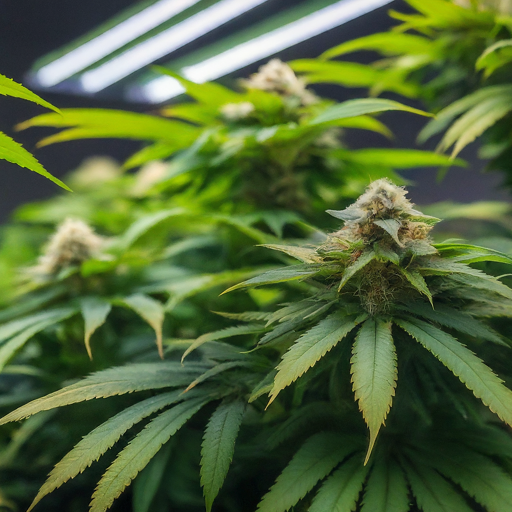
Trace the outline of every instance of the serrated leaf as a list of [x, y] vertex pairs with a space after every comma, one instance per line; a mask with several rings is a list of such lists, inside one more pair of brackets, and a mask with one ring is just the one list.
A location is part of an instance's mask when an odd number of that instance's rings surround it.
[[402, 462], [413, 493], [420, 508], [423, 512], [471, 512], [471, 508], [467, 504], [463, 497], [441, 476], [434, 470], [422, 465], [413, 465], [406, 462]]
[[248, 325], [239, 325], [204, 334], [195, 340], [193, 342], [184, 353], [181, 360], [183, 362], [186, 357], [192, 352], [204, 344], [212, 341], [216, 341], [234, 336], [250, 334], [255, 334], [261, 332], [265, 327], [261, 324], [250, 324]]
[[276, 374], [276, 370], [272, 370], [254, 387], [248, 400], [248, 403], [251, 403], [261, 396], [270, 392], [272, 388], [274, 379]]
[[485, 456], [464, 450], [449, 450], [437, 453], [435, 457], [429, 457], [428, 462], [438, 471], [462, 487], [465, 491], [490, 512], [507, 512], [511, 509], [512, 497], [512, 478], [490, 459]]
[[345, 284], [358, 272], [362, 269], [368, 264], [376, 258], [376, 253], [372, 250], [368, 250], [361, 254], [355, 262], [350, 265], [344, 270], [340, 284], [338, 288], [338, 292], [342, 289]]
[[280, 391], [288, 386], [313, 366], [329, 351], [333, 348], [360, 322], [365, 319], [357, 320], [356, 316], [346, 316], [339, 312], [335, 312], [324, 319], [301, 336], [283, 356], [281, 361], [277, 367], [278, 372], [275, 378], [273, 387], [270, 396], [269, 404], [274, 401]]
[[71, 189], [60, 180], [51, 175], [38, 161], [31, 153], [26, 150], [19, 144], [2, 132], [0, 132], [0, 158], [35, 172], [47, 178], [62, 188], [71, 192]]
[[158, 491], [161, 486], [163, 478], [166, 472], [166, 468], [171, 454], [171, 443], [167, 443], [156, 454], [142, 471], [138, 474], [133, 483], [132, 498], [133, 508], [133, 512], [150, 512], [152, 504]]
[[211, 510], [213, 502], [222, 486], [229, 469], [234, 453], [235, 443], [245, 410], [246, 404], [243, 400], [223, 401], [212, 415], [206, 428], [203, 440], [201, 454], [201, 482], [204, 492], [207, 512]]
[[190, 363], [185, 366], [175, 362], [159, 363], [135, 364], [122, 367], [113, 368], [95, 373], [76, 383], [26, 404], [0, 419], [0, 425], [13, 421], [18, 421], [42, 411], [77, 403], [97, 398], [102, 398], [145, 390], [186, 386], [195, 378], [207, 369], [208, 365], [196, 363]]
[[376, 255], [377, 259], [384, 261], [389, 261], [393, 263], [398, 266], [400, 261], [398, 254], [391, 249], [384, 245], [377, 242], [373, 243], [373, 249]]
[[403, 308], [407, 311], [450, 328], [477, 338], [482, 340], [489, 341], [508, 347], [509, 345], [505, 343], [499, 334], [491, 328], [463, 311], [444, 305], [436, 305], [435, 309], [419, 303], [412, 303]]
[[81, 308], [81, 312], [84, 320], [85, 328], [85, 332], [84, 341], [89, 358], [92, 360], [92, 353], [90, 345], [90, 337], [96, 330], [98, 328], [105, 323], [107, 317], [111, 310], [111, 305], [109, 302], [97, 297], [87, 297], [80, 300]]
[[430, 324], [414, 318], [405, 319], [394, 319], [394, 322], [408, 333], [428, 350], [469, 388], [477, 398], [481, 399], [484, 404], [507, 424], [512, 425], [512, 391], [505, 387], [502, 380], [472, 352], [453, 337]]
[[392, 459], [377, 458], [373, 466], [367, 484], [363, 502], [361, 512], [408, 512], [410, 507], [409, 500], [407, 483], [403, 472], [398, 464]]
[[318, 274], [322, 269], [322, 265], [303, 264], [301, 265], [294, 265], [267, 271], [255, 277], [231, 287], [224, 291], [223, 294], [239, 289], [256, 286], [279, 283], [294, 280], [304, 279]]
[[475, 64], [475, 69], [480, 70], [485, 69], [485, 77], [487, 78], [498, 68], [512, 61], [512, 54], [511, 49], [512, 43], [512, 39], [506, 39], [498, 41], [486, 48], [484, 52], [479, 56]]
[[105, 473], [95, 489], [90, 506], [90, 512], [105, 512], [159, 450], [182, 426], [210, 400], [202, 397], [181, 403], [162, 413], [148, 424], [121, 452]]
[[395, 219], [382, 219], [380, 220], [374, 220], [373, 223], [377, 225], [386, 231], [400, 247], [404, 247], [403, 246], [398, 237], [398, 232], [403, 223]]
[[349, 100], [327, 108], [326, 110], [316, 117], [309, 124], [316, 125], [340, 119], [348, 118], [366, 114], [375, 113], [392, 110], [406, 111], [424, 116], [432, 116], [431, 114], [402, 104], [398, 102], [391, 100], [375, 98], [361, 99]]
[[0, 95], [2, 95], [20, 98], [40, 105], [59, 113], [59, 109], [54, 106], [20, 84], [5, 76], [0, 74]]
[[159, 354], [163, 360], [162, 327], [165, 314], [163, 305], [158, 301], [146, 295], [140, 294], [136, 294], [131, 296], [123, 298], [121, 301], [143, 318], [154, 330], [156, 334], [156, 342]]
[[45, 316], [36, 323], [31, 325], [24, 330], [20, 332], [3, 344], [0, 348], [0, 372], [13, 356], [24, 346], [26, 342], [36, 334], [46, 328], [57, 323], [58, 323], [75, 314], [77, 310], [74, 308], [60, 308], [52, 311], [52, 315]]
[[370, 440], [364, 464], [367, 464], [381, 426], [384, 424], [392, 403], [392, 397], [394, 396], [397, 378], [397, 364], [396, 351], [391, 332], [391, 323], [378, 318], [370, 318], [364, 322], [357, 335], [352, 350], [351, 369], [353, 389], [361, 411], [370, 431]]
[[418, 271], [414, 270], [407, 270], [401, 267], [398, 267], [400, 271], [406, 278], [413, 287], [419, 292], [427, 297], [433, 308], [433, 300], [432, 295], [425, 280], [422, 275]]
[[182, 389], [161, 394], [142, 401], [120, 412], [87, 434], [53, 469], [30, 506], [28, 512], [45, 496], [49, 494], [66, 482], [81, 473], [100, 457], [119, 440], [122, 435], [134, 425], [159, 410], [178, 401], [188, 399], [182, 395]]
[[356, 508], [359, 495], [361, 491], [368, 472], [368, 467], [365, 467], [357, 454], [347, 461], [343, 463], [341, 467], [332, 474], [322, 486], [314, 498], [308, 512], [353, 512]]
[[308, 493], [316, 484], [320, 480], [326, 477], [336, 466], [341, 461], [360, 447], [349, 438], [342, 436], [338, 433], [327, 433], [323, 432], [308, 439], [297, 452], [278, 478], [276, 482], [258, 505], [258, 512], [286, 512]]
[[250, 367], [254, 364], [249, 361], [230, 361], [217, 364], [203, 373], [190, 383], [183, 393], [189, 392], [192, 389], [199, 384], [223, 372], [233, 368], [240, 367]]

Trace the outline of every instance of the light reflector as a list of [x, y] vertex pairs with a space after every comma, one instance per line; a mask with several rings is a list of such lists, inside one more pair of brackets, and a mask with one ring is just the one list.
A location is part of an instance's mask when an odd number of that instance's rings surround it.
[[40, 68], [35, 75], [35, 79], [39, 85], [46, 87], [54, 86], [98, 61], [145, 33], [200, 1], [198, 0], [161, 0], [141, 11], [98, 36], [50, 63]]

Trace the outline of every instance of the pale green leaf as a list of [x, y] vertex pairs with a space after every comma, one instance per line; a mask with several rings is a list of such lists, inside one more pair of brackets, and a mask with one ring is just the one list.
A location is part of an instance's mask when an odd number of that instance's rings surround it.
[[51, 311], [52, 314], [46, 315], [36, 323], [31, 325], [4, 343], [0, 348], [0, 372], [9, 361], [25, 344], [25, 343], [37, 333], [50, 326], [58, 323], [76, 313], [76, 308], [61, 308]]
[[45, 177], [66, 190], [71, 191], [71, 189], [60, 180], [51, 175], [37, 160], [33, 155], [26, 150], [19, 144], [5, 134], [0, 131], [0, 159], [3, 159], [35, 172]]
[[156, 342], [159, 354], [163, 360], [162, 331], [162, 327], [165, 313], [162, 303], [146, 295], [140, 294], [136, 294], [122, 299], [123, 303], [134, 311], [144, 319], [154, 330], [156, 334]]
[[373, 224], [377, 225], [386, 231], [400, 247], [404, 247], [403, 246], [399, 239], [398, 234], [400, 228], [401, 228], [402, 224], [399, 220], [393, 219], [381, 219], [379, 220], [373, 220]]
[[324, 478], [346, 457], [361, 448], [349, 438], [343, 436], [338, 433], [327, 433], [323, 432], [316, 435], [307, 440], [294, 456], [292, 460], [277, 479], [276, 482], [258, 505], [258, 512], [286, 512], [308, 493], [316, 484], [320, 480]]
[[20, 84], [5, 76], [0, 74], [0, 95], [2, 95], [20, 98], [40, 105], [59, 113], [59, 109], [49, 103], [31, 91]]
[[276, 269], [268, 271], [255, 277], [231, 287], [222, 293], [224, 294], [239, 289], [250, 287], [277, 283], [294, 280], [301, 280], [315, 275], [323, 270], [322, 265], [304, 264], [300, 264]]
[[288, 246], [272, 244], [263, 244], [262, 246], [278, 251], [282, 252], [288, 255], [305, 263], [318, 263], [320, 260], [315, 248], [304, 247], [296, 246]]
[[86, 297], [81, 300], [81, 312], [84, 320], [85, 330], [84, 342], [86, 347], [87, 353], [92, 361], [92, 353], [90, 345], [90, 337], [96, 330], [98, 328], [105, 323], [107, 317], [111, 310], [111, 304], [107, 301], [97, 297]]
[[360, 458], [357, 453], [347, 461], [343, 463], [341, 467], [332, 474], [322, 486], [314, 498], [311, 506], [308, 512], [352, 512], [356, 510], [356, 506], [369, 468], [364, 466]]
[[[339, 312], [335, 312], [321, 321], [301, 336], [283, 356], [277, 368], [278, 372], [275, 378], [270, 397], [269, 404], [276, 398], [280, 391], [288, 386], [318, 362], [324, 355], [338, 344], [351, 330], [355, 328], [358, 322], [355, 316], [346, 316]], [[359, 319], [360, 322], [365, 319]]]
[[408, 512], [410, 507], [407, 484], [403, 472], [398, 464], [392, 459], [377, 458], [373, 466], [367, 483], [361, 512]]
[[340, 284], [338, 288], [339, 292], [342, 288], [351, 278], [368, 264], [376, 258], [376, 253], [372, 250], [368, 250], [361, 254], [355, 262], [350, 265], [344, 270]]
[[245, 410], [246, 405], [245, 401], [239, 400], [222, 402], [212, 415], [206, 428], [203, 440], [201, 454], [201, 482], [204, 492], [207, 512], [210, 512], [212, 505], [226, 478], [234, 453], [235, 443]]
[[391, 332], [391, 323], [378, 318], [368, 318], [358, 332], [352, 351], [351, 369], [353, 389], [361, 411], [370, 431], [370, 439], [365, 464], [367, 463], [381, 427], [385, 422], [388, 413], [390, 409], [395, 390], [397, 377], [397, 362], [396, 351]]
[[395, 101], [391, 100], [375, 98], [370, 98], [366, 99], [359, 99], [349, 100], [327, 108], [326, 110], [312, 120], [310, 124], [315, 125], [324, 123], [340, 119], [353, 117], [361, 115], [385, 111], [394, 110], [405, 111], [425, 116], [432, 116], [429, 113], [407, 106]]
[[179, 387], [188, 385], [191, 381], [207, 369], [207, 365], [196, 363], [189, 363], [184, 366], [177, 362], [134, 364], [122, 367], [113, 368], [95, 373], [76, 383], [37, 399], [21, 407], [2, 418], [0, 424], [21, 420], [39, 412], [97, 398], [102, 398], [145, 390], [158, 389], [169, 387]]
[[239, 325], [204, 334], [193, 341], [184, 353], [181, 360], [183, 362], [186, 357], [192, 352], [204, 344], [209, 342], [216, 341], [234, 336], [259, 333], [265, 328], [260, 324], [250, 324], [246, 325]]
[[352, 52], [363, 50], [377, 51], [386, 55], [400, 55], [404, 53], [411, 54], [427, 54], [435, 52], [435, 46], [431, 40], [422, 36], [393, 32], [385, 32], [383, 33], [378, 33], [348, 41], [332, 48], [323, 53], [320, 58], [325, 59], [329, 59]]
[[485, 76], [488, 77], [498, 68], [512, 61], [512, 53], [511, 49], [512, 43], [512, 39], [506, 39], [498, 41], [486, 48], [484, 52], [479, 56], [475, 64], [475, 69], [480, 70], [485, 69]]
[[142, 401], [120, 412], [90, 432], [54, 467], [29, 508], [28, 512], [45, 496], [49, 494], [66, 482], [81, 473], [86, 469], [118, 441], [123, 434], [140, 421], [161, 409], [178, 401], [189, 398], [182, 396], [182, 390], [178, 389], [167, 393], [163, 393]]
[[502, 380], [472, 352], [453, 337], [430, 324], [414, 318], [405, 319], [394, 319], [395, 323], [400, 326], [438, 359], [472, 391], [475, 395], [507, 424], [512, 425], [512, 391], [505, 387]]
[[211, 399], [197, 398], [179, 404], [161, 414], [147, 425], [121, 452], [105, 473], [95, 489], [90, 506], [90, 512], [105, 512], [159, 450], [182, 426]]

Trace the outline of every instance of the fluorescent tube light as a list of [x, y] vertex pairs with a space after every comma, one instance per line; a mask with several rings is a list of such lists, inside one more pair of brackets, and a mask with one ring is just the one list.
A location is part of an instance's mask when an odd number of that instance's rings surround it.
[[[183, 68], [180, 73], [188, 79], [197, 83], [201, 83], [219, 78], [253, 63], [354, 19], [384, 5], [389, 4], [393, 0], [342, 0], [316, 12], [268, 33], [246, 42], [197, 64]], [[172, 98], [183, 92], [181, 85], [174, 78], [167, 76], [162, 76], [146, 84], [142, 89], [142, 94], [145, 99], [153, 103], [159, 103]]]
[[198, 2], [200, 0], [161, 0], [134, 15], [98, 36], [50, 63], [40, 68], [35, 75], [35, 79], [41, 86], [50, 87], [55, 85], [100, 60], [121, 47], [152, 29]]
[[91, 93], [100, 91], [141, 68], [180, 48], [251, 9], [263, 3], [268, 0], [220, 0], [219, 2], [145, 41], [107, 62], [97, 68], [87, 72], [81, 77], [81, 85], [84, 90]]

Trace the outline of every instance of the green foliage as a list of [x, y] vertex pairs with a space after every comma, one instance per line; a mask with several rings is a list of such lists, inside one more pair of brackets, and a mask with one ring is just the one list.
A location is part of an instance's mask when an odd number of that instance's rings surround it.
[[[37, 161], [35, 157], [3, 132], [0, 132], [0, 158], [38, 173], [44, 176], [66, 190], [71, 190], [61, 181], [53, 176]], [[0, 74], [0, 95], [15, 97], [30, 101], [55, 111], [60, 116], [60, 111], [55, 107], [21, 85], [8, 78]]]

